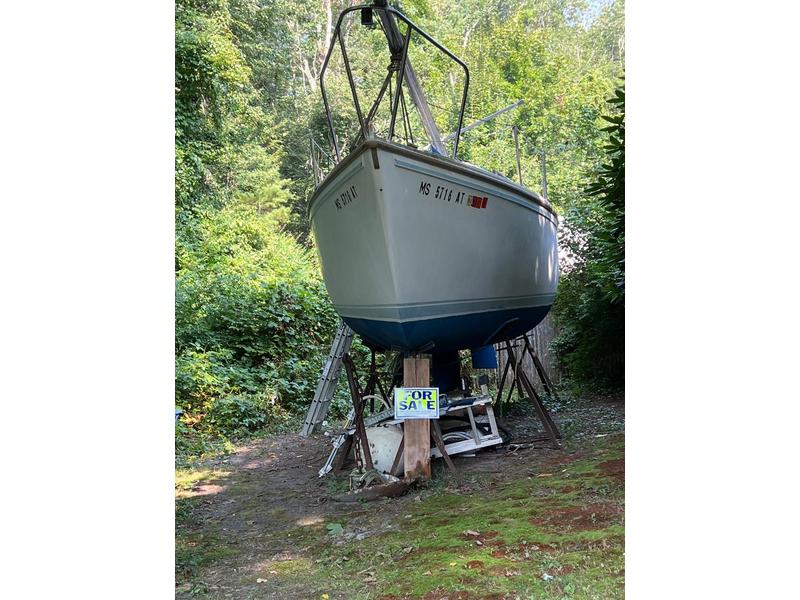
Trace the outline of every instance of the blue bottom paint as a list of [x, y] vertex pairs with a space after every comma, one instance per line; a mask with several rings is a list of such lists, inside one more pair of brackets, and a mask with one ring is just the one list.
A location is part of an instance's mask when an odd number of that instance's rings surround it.
[[433, 342], [434, 346], [426, 349], [437, 352], [477, 347], [521, 335], [534, 327], [543, 320], [551, 306], [542, 306], [523, 309], [513, 309], [406, 322], [402, 323], [349, 317], [343, 317], [344, 321], [357, 333], [361, 336], [365, 343], [377, 349], [395, 349], [412, 351], [424, 348]]
[[494, 369], [498, 368], [496, 351], [493, 345], [487, 345], [476, 348], [471, 348], [472, 364], [473, 368], [478, 369]]

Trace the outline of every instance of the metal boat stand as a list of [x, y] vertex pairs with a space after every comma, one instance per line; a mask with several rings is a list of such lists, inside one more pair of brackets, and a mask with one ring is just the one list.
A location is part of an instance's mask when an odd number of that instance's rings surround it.
[[[448, 469], [455, 473], [458, 471], [450, 457], [443, 439], [441, 429], [437, 420], [431, 420], [431, 428], [430, 433], [432, 442], [435, 447], [431, 452], [431, 457], [438, 456], [443, 458]], [[399, 476], [403, 474], [399, 466], [404, 454], [405, 442], [405, 435], [404, 435], [397, 450], [390, 471], [390, 475]], [[389, 423], [394, 423], [390, 420]]]
[[364, 395], [359, 388], [359, 385], [355, 375], [355, 366], [348, 352], [343, 356], [343, 363], [346, 371], [353, 404], [353, 418], [355, 425], [355, 431], [354, 436], [356, 440], [354, 448], [358, 465], [362, 470], [367, 471], [373, 470], [373, 463], [367, 437], [363, 416], [365, 405]]
[[[530, 356], [542, 384], [548, 395], [557, 401], [561, 400], [544, 367], [529, 341], [526, 333], [521, 336], [524, 342], [523, 349], [523, 359], [526, 353]], [[499, 416], [503, 417], [503, 411], [502, 394], [507, 376], [510, 368], [510, 362], [508, 360], [505, 365], [498, 389], [497, 404]], [[515, 385], [520, 395], [524, 393], [516, 377], [512, 377], [511, 383], [509, 387], [506, 403], [510, 401]]]
[[[364, 393], [376, 386], [380, 388], [380, 382], [375, 371], [374, 354], [371, 363], [370, 381], [364, 392], [360, 389], [353, 361], [349, 353], [345, 353], [342, 362], [346, 372], [353, 405], [350, 418], [355, 424], [354, 430], [343, 433], [351, 441], [346, 452], [340, 452], [336, 458], [343, 462], [352, 444], [358, 468], [350, 474], [350, 492], [332, 496], [333, 500], [343, 502], [352, 502], [373, 500], [383, 497], [395, 497], [406, 492], [410, 484], [408, 480], [400, 480], [396, 477], [379, 472], [375, 468], [366, 432], [364, 412], [369, 394]], [[370, 417], [373, 422], [385, 420], [392, 411], [388, 410]], [[329, 458], [326, 467], [332, 463], [337, 453], [338, 445]], [[320, 471], [321, 477], [325, 471]]]
[[[368, 380], [364, 390], [360, 390], [353, 361], [348, 352], [342, 357], [353, 402], [353, 408], [349, 416], [345, 431], [334, 443], [334, 448], [325, 465], [319, 472], [320, 477], [332, 470], [335, 474], [341, 470], [352, 448], [359, 468], [363, 471], [368, 471], [374, 468], [366, 432], [366, 426], [379, 423], [394, 424], [400, 423], [391, 419], [393, 414], [391, 410], [374, 413], [375, 388], [387, 402], [391, 401], [385, 393], [376, 368], [375, 354], [372, 350]], [[455, 467], [447, 451], [438, 422], [433, 419], [431, 430], [431, 439], [436, 448], [430, 455], [441, 456], [445, 461], [449, 469], [455, 472]], [[405, 436], [402, 437], [390, 474], [396, 475], [400, 459], [403, 454]], [[468, 408], [476, 442], [480, 433], [476, 428], [471, 408]], [[365, 420], [363, 414], [369, 397], [372, 415]], [[492, 429], [496, 433], [496, 423]]]
[[545, 429], [545, 435], [540, 437], [540, 441], [549, 441], [552, 448], [557, 449], [561, 447], [558, 440], [562, 437], [558, 428], [536, 392], [529, 378], [522, 368], [521, 362], [526, 354], [530, 356], [545, 389], [551, 396], [558, 400], [554, 387], [532, 347], [526, 335], [523, 334], [524, 343], [519, 362], [509, 339], [506, 339], [502, 348], [506, 350], [507, 360], [498, 390], [496, 403], [500, 414], [502, 417], [502, 401], [505, 383], [508, 373], [512, 371], [512, 378], [509, 388], [507, 402], [510, 398], [515, 385], [520, 392], [524, 390], [534, 407]]
[[[324, 465], [319, 472], [320, 477], [332, 471], [337, 474], [342, 468], [353, 446], [353, 440], [357, 439], [360, 443], [356, 449], [356, 458], [360, 466], [366, 466], [366, 460], [370, 452], [366, 436], [365, 428], [386, 420], [392, 417], [391, 400], [386, 394], [377, 372], [374, 351], [371, 358], [370, 369], [365, 389], [361, 391], [358, 381], [354, 363], [348, 351], [341, 358], [347, 379], [353, 406], [348, 416], [343, 432], [334, 440], [333, 449]], [[374, 403], [376, 387], [380, 395], [389, 405], [389, 409], [376, 412]], [[364, 412], [367, 405], [366, 399], [370, 400], [370, 416], [364, 418]], [[372, 459], [369, 455], [369, 469], [372, 469]], [[366, 452], [362, 452], [361, 448], [365, 448]]]

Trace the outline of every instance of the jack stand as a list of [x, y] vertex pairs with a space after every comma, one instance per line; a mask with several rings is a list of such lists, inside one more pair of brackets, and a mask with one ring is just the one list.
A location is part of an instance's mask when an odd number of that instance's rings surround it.
[[350, 389], [353, 406], [353, 413], [356, 430], [354, 435], [356, 442], [355, 447], [356, 458], [360, 468], [364, 471], [370, 471], [374, 469], [373, 463], [370, 451], [363, 418], [363, 413], [365, 406], [364, 398], [359, 388], [355, 373], [355, 366], [349, 353], [345, 353], [343, 360], [343, 364], [345, 368]]
[[[371, 353], [370, 368], [368, 377], [364, 392], [365, 397], [374, 395], [377, 387], [378, 392], [391, 406], [393, 403], [393, 398], [387, 395], [379, 378], [377, 372], [375, 354], [375, 349], [370, 349]], [[375, 409], [375, 400], [372, 396], [370, 399], [370, 410], [374, 415]]]
[[525, 349], [531, 357], [535, 368], [547, 393], [559, 403], [560, 399], [555, 389], [555, 387], [547, 374], [539, 358], [533, 349], [526, 334], [523, 335]]
[[[551, 447], [557, 449], [561, 447], [558, 441], [562, 436], [556, 425], [535, 390], [527, 375], [522, 368], [521, 361], [519, 363], [508, 338], [505, 342], [505, 349], [507, 353], [507, 361], [498, 391], [497, 399], [498, 411], [502, 416], [502, 396], [507, 375], [510, 369], [512, 373], [512, 379], [509, 390], [508, 400], [510, 400], [513, 389], [516, 384], [518, 391], [525, 390], [535, 409], [544, 427], [546, 434], [546, 439], [550, 441]], [[554, 389], [541, 364], [534, 352], [525, 334], [522, 358], [527, 353], [532, 357], [535, 366], [544, 386], [548, 393], [557, 399]]]
[[[345, 431], [334, 440], [333, 449], [324, 465], [319, 472], [320, 478], [329, 472], [340, 473], [353, 447], [353, 439], [360, 439], [359, 428], [356, 417], [356, 410], [357, 398], [361, 398], [360, 405], [361, 420], [365, 427], [372, 425], [391, 416], [392, 399], [386, 395], [384, 389], [377, 372], [375, 358], [373, 353], [366, 387], [363, 393], [359, 393], [359, 388], [354, 363], [347, 352], [342, 358], [342, 362], [345, 367], [349, 387], [354, 408], [350, 412], [346, 423], [344, 427]], [[372, 413], [366, 420], [363, 416], [366, 407], [365, 397], [371, 399], [371, 406], [374, 407], [375, 387], [389, 408], [376, 413], [371, 407]], [[356, 431], [351, 434], [350, 430], [355, 426]]]

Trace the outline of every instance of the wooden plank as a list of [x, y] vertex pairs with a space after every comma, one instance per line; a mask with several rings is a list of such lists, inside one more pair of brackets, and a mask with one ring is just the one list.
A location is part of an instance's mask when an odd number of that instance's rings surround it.
[[403, 456], [404, 448], [404, 438], [401, 438], [401, 440], [390, 470], [389, 473], [395, 476], [400, 476], [399, 467], [400, 461]]
[[[430, 479], [431, 473], [430, 420], [426, 419], [406, 419], [404, 423], [404, 463], [405, 479], [409, 480], [422, 479]], [[413, 358], [404, 358], [404, 387], [428, 387], [430, 380], [430, 358], [411, 357]]]
[[337, 475], [342, 469], [350, 453], [353, 440], [353, 436], [347, 436], [341, 447], [339, 449], [332, 465], [332, 472]]
[[480, 440], [479, 433], [477, 427], [472, 410], [472, 407], [467, 407], [467, 412], [470, 423], [471, 424], [472, 432], [476, 445], [480, 445]]
[[[502, 437], [487, 436], [482, 438], [480, 444], [476, 446], [474, 440], [470, 439], [457, 442], [452, 442], [445, 445], [447, 452], [450, 456], [465, 452], [471, 452], [480, 449], [503, 443]], [[432, 451], [432, 457], [440, 457], [441, 455], [436, 447]]]

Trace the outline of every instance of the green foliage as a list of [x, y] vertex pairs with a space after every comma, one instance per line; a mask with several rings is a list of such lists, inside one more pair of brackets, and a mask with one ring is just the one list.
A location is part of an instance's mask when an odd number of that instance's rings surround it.
[[249, 396], [229, 396], [215, 399], [210, 405], [208, 415], [210, 425], [222, 433], [231, 435], [242, 434], [255, 431], [266, 426], [268, 421], [267, 414], [268, 407], [264, 396], [259, 397]]
[[187, 209], [195, 207], [220, 207], [239, 194], [259, 196], [266, 207], [286, 202], [286, 194], [281, 195], [273, 184], [278, 177], [279, 141], [272, 119], [260, 107], [260, 95], [250, 82], [251, 72], [232, 32], [232, 18], [225, 0], [206, 2], [190, 0], [178, 0], [176, 4], [175, 106], [176, 142], [176, 204], [179, 222], [193, 213]]
[[[313, 188], [308, 160], [309, 137], [331, 147], [317, 81], [334, 23], [347, 0], [175, 0], [176, 404], [186, 412], [176, 426], [178, 454], [201, 454], [218, 450], [227, 438], [287, 426], [307, 408], [337, 320], [322, 283], [305, 212]], [[607, 315], [624, 307], [624, 209], [620, 209], [619, 159], [602, 144], [624, 146], [624, 129], [602, 132], [604, 102], [622, 71], [624, 49], [622, 0], [612, 0], [593, 18], [584, 0], [403, 0], [399, 8], [468, 63], [472, 77], [466, 117], [467, 123], [521, 98], [524, 106], [468, 133], [462, 141], [460, 157], [515, 178], [515, 164], [509, 128], [516, 124], [522, 133], [522, 172], [529, 187], [538, 188], [542, 152], [547, 154], [549, 199], [566, 214], [580, 262], [562, 283], [558, 311], [563, 333], [559, 347], [566, 367], [576, 376], [598, 360], [617, 360], [605, 352], [619, 329]], [[455, 130], [462, 81], [459, 70], [415, 40], [410, 54], [443, 134]], [[383, 78], [387, 51], [379, 30], [364, 30], [355, 15], [344, 32], [359, 85], [375, 87]], [[328, 85], [338, 126], [356, 122], [339, 54], [334, 51]], [[582, 194], [582, 183], [606, 154], [609, 158], [589, 196]], [[330, 408], [334, 418], [350, 406], [342, 385]], [[357, 341], [352, 348], [357, 365], [365, 364], [367, 352]], [[342, 145], [353, 141], [340, 128]]]
[[191, 243], [179, 243], [177, 252], [181, 266], [176, 277], [176, 403], [190, 416], [202, 416], [203, 426], [228, 435], [240, 434], [270, 424], [271, 417], [280, 418], [283, 413], [303, 411], [311, 397], [337, 318], [328, 299], [313, 255], [280, 229], [273, 213], [263, 214], [251, 207], [234, 204], [204, 216], [196, 228]]
[[270, 110], [290, 75], [286, 62], [287, 31], [277, 18], [283, 7], [270, 3], [218, 0], [178, 0], [176, 7], [176, 392], [176, 405], [186, 411], [176, 427], [177, 454], [200, 454], [220, 449], [220, 440], [282, 425], [308, 404], [337, 319], [327, 297], [314, 256], [285, 231], [292, 221], [290, 183], [280, 176], [283, 142], [277, 122], [281, 115]]
[[612, 125], [603, 129], [609, 134], [607, 142], [604, 147], [608, 163], [602, 165], [597, 176], [597, 180], [587, 190], [588, 196], [597, 198], [599, 204], [598, 213], [603, 224], [596, 232], [596, 250], [595, 254], [599, 279], [598, 283], [605, 296], [613, 303], [624, 303], [625, 195], [625, 135], [624, 108], [625, 98], [624, 87], [620, 87], [609, 101], [618, 112], [611, 116], [602, 117]]
[[620, 87], [609, 101], [614, 111], [603, 119], [612, 124], [604, 129], [609, 136], [604, 147], [606, 160], [598, 170], [595, 181], [587, 187], [585, 205], [573, 207], [565, 216], [560, 243], [576, 261], [561, 279], [555, 310], [561, 331], [553, 347], [574, 382], [609, 388], [621, 387], [624, 383], [624, 293], [625, 171], [624, 144], [625, 134], [624, 87]]

